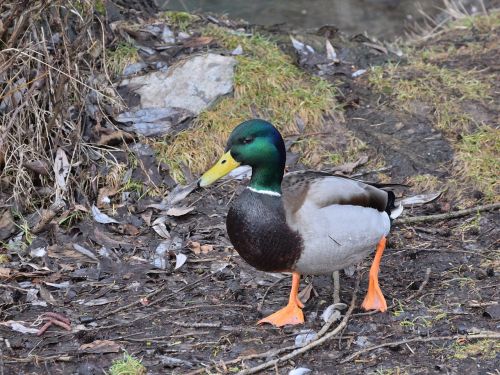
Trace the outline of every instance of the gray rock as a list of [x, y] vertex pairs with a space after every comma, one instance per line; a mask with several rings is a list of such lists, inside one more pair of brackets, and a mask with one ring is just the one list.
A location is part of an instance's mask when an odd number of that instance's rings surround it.
[[140, 104], [141, 108], [166, 108], [173, 107], [182, 108], [198, 114], [214, 102], [218, 97], [230, 93], [233, 88], [234, 67], [237, 61], [233, 58], [210, 53], [191, 58], [171, 67], [167, 72], [155, 72], [145, 75], [131, 78], [126, 84], [141, 96]]
[[212, 104], [218, 98], [231, 92], [233, 88], [234, 67], [236, 63], [235, 58], [210, 53], [193, 57], [169, 68], [165, 71], [157, 71], [145, 75], [128, 78], [122, 81], [121, 86], [123, 92], [133, 92], [140, 96], [139, 105], [127, 112], [122, 113], [115, 117], [117, 121], [129, 124], [125, 129], [147, 136], [161, 136], [167, 134], [177, 125], [189, 118], [195, 116]]
[[165, 25], [163, 29], [161, 38], [163, 42], [167, 44], [171, 44], [175, 43], [175, 37], [173, 32], [169, 27]]
[[123, 75], [126, 76], [132, 75], [138, 73], [143, 70], [147, 67], [147, 64], [143, 62], [139, 62], [137, 63], [129, 64], [124, 68]]
[[116, 120], [123, 123], [130, 123], [130, 125], [124, 128], [129, 131], [151, 137], [164, 135], [169, 133], [175, 125], [181, 123], [190, 117], [192, 117], [192, 113], [184, 109], [168, 107], [169, 108], [146, 108], [122, 113], [115, 117]]

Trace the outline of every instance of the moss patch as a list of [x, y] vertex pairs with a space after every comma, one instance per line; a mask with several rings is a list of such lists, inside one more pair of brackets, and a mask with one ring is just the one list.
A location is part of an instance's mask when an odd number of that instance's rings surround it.
[[146, 369], [139, 360], [133, 357], [126, 353], [123, 358], [118, 360], [115, 360], [109, 370], [109, 375], [145, 375], [147, 371]]
[[108, 67], [111, 72], [116, 75], [122, 74], [125, 67], [128, 65], [139, 61], [139, 57], [137, 49], [133, 45], [124, 42], [117, 45], [115, 49], [108, 51], [107, 59]]
[[439, 190], [443, 186], [439, 179], [435, 176], [428, 174], [423, 174], [421, 175], [417, 175], [413, 176], [406, 181], [407, 184], [410, 185], [415, 192], [422, 193]]
[[[303, 122], [306, 133], [319, 131], [324, 127], [325, 116], [337, 114], [334, 87], [324, 80], [307, 75], [294, 65], [292, 59], [281, 51], [277, 45], [270, 40], [258, 34], [249, 37], [218, 27], [208, 27], [204, 30], [203, 35], [214, 37], [220, 45], [229, 50], [242, 46], [245, 55], [237, 56], [238, 63], [235, 69], [234, 90], [234, 97], [223, 98], [214, 106], [200, 114], [190, 129], [162, 142], [155, 144], [161, 159], [170, 167], [172, 176], [178, 181], [184, 178], [179, 166], [184, 164], [194, 173], [201, 173], [222, 153], [226, 141], [232, 129], [240, 122], [255, 117], [264, 118], [272, 122], [285, 136], [298, 133], [297, 122]], [[317, 142], [297, 142], [296, 149], [302, 153], [302, 161], [311, 165], [316, 153], [325, 154]]]
[[169, 22], [169, 24], [183, 31], [187, 30], [188, 26], [200, 18], [195, 15], [186, 12], [178, 11], [167, 11], [163, 13], [163, 17]]
[[486, 340], [479, 340], [475, 342], [467, 343], [463, 344], [459, 343], [454, 343], [453, 348], [454, 353], [452, 356], [457, 359], [465, 359], [471, 357], [480, 357], [483, 359], [494, 359], [499, 351], [500, 349], [500, 343], [494, 340]]
[[498, 201], [500, 193], [500, 182], [498, 178], [500, 175], [500, 129], [491, 128], [487, 126], [483, 126], [477, 131], [471, 134], [464, 135], [460, 142], [457, 145], [458, 152], [456, 158], [457, 162], [456, 173], [468, 182], [474, 185], [476, 189], [484, 193], [487, 199], [493, 201]]

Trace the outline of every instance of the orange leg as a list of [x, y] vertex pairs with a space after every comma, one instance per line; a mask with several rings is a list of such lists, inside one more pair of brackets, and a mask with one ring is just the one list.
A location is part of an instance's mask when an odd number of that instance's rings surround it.
[[387, 304], [380, 288], [378, 281], [378, 275], [381, 258], [385, 248], [386, 243], [386, 239], [384, 236], [378, 243], [374, 260], [370, 269], [369, 276], [369, 282], [367, 294], [361, 306], [366, 310], [378, 310], [382, 312], [387, 311]]
[[293, 325], [300, 324], [304, 323], [304, 318], [303, 313], [301, 309], [304, 306], [298, 297], [298, 293], [300, 278], [300, 274], [295, 272], [292, 275], [292, 286], [289, 299], [287, 306], [265, 318], [261, 319], [258, 324], [268, 323], [272, 324], [277, 327], [280, 327], [286, 325]]

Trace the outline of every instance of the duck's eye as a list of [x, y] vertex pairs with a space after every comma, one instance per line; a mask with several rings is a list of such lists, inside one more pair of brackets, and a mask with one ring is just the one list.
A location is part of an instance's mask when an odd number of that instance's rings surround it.
[[242, 142], [244, 144], [248, 144], [252, 142], [255, 139], [251, 137], [247, 137], [243, 139]]

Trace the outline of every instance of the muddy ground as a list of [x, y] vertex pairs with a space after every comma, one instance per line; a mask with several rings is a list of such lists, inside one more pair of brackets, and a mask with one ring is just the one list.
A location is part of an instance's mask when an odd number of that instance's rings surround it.
[[[227, 184], [188, 197], [196, 209], [184, 218], [167, 223], [173, 236], [179, 236], [183, 242], [193, 241], [214, 246], [205, 254], [195, 254], [184, 246], [182, 250], [188, 257], [188, 262], [177, 271], [153, 269], [147, 262], [160, 239], [147, 231], [137, 236], [124, 236], [110, 233], [110, 227], [86, 221], [66, 230], [50, 233], [54, 243], [40, 267], [28, 262], [12, 272], [9, 285], [3, 291], [2, 299], [11, 299], [2, 312], [4, 318], [33, 323], [46, 311], [58, 312], [71, 319], [72, 333], [53, 325], [41, 336], [19, 334], [6, 327], [1, 328], [3, 339], [3, 370], [5, 374], [102, 374], [121, 353], [87, 353], [82, 345], [109, 339], [97, 352], [114, 351], [115, 345], [140, 359], [151, 374], [172, 373], [184, 374], [206, 367], [210, 373], [233, 372], [258, 365], [267, 358], [251, 359], [226, 365], [224, 363], [238, 358], [292, 345], [300, 332], [307, 329], [319, 331], [324, 322], [320, 317], [324, 309], [332, 303], [331, 279], [326, 276], [305, 279], [301, 285], [313, 284], [313, 290], [304, 310], [306, 318], [305, 326], [279, 329], [255, 325], [258, 319], [287, 303], [290, 278], [258, 272], [245, 264], [229, 245], [224, 228], [224, 217], [231, 199], [242, 186]], [[342, 374], [399, 373], [494, 374], [498, 367], [498, 342], [491, 340], [442, 340], [426, 342], [410, 342], [415, 339], [498, 330], [498, 255], [498, 213], [485, 213], [474, 226], [475, 216], [442, 222], [405, 226], [395, 224], [381, 268], [380, 281], [390, 307], [387, 313], [365, 313], [358, 307], [366, 289], [369, 258], [361, 266], [361, 285], [356, 294], [356, 307], [345, 328], [340, 335], [294, 359], [280, 364], [267, 372], [285, 374], [294, 367], [306, 367], [319, 374], [337, 373]], [[97, 262], [73, 250], [70, 243], [78, 243], [96, 253], [101, 245], [109, 246], [115, 240], [113, 253]], [[19, 285], [28, 280], [41, 287], [47, 306], [38, 306], [28, 303], [26, 290]], [[350, 305], [356, 276], [341, 275], [341, 300]], [[344, 359], [355, 352], [378, 344], [409, 339], [410, 343], [372, 350], [344, 363]], [[423, 208], [406, 210], [408, 215], [437, 213], [442, 210], [442, 201]], [[137, 214], [130, 213], [129, 220], [142, 221]], [[65, 288], [52, 286], [67, 283]]]
[[[209, 189], [197, 189], [180, 203], [193, 209], [179, 216], [166, 216], [165, 226], [168, 236], [159, 226], [155, 232], [151, 226], [161, 213], [148, 205], [158, 204], [161, 199], [144, 197], [135, 192], [116, 200], [106, 213], [119, 219], [120, 223], [101, 224], [92, 219], [90, 207], [75, 206], [37, 235], [29, 238], [30, 231], [22, 228], [20, 240], [29, 246], [16, 248], [16, 241], [3, 249], [11, 261], [1, 264], [1, 374], [102, 374], [125, 352], [141, 360], [149, 374], [237, 373], [285, 355], [293, 350], [298, 335], [307, 329], [318, 333], [324, 324], [321, 314], [333, 302], [331, 278], [327, 275], [302, 280], [301, 289], [309, 290], [304, 297], [306, 323], [300, 327], [277, 328], [255, 325], [259, 319], [286, 304], [291, 280], [287, 275], [262, 273], [250, 268], [232, 248], [225, 230], [225, 216], [232, 200], [244, 187], [246, 181], [224, 181]], [[359, 307], [366, 291], [370, 259], [366, 259], [352, 276], [341, 272], [341, 299], [348, 307], [355, 297], [354, 308], [341, 332], [329, 340], [289, 360], [280, 361], [261, 373], [287, 374], [294, 368], [307, 368], [319, 374], [498, 374], [500, 364], [498, 335], [500, 314], [499, 302], [500, 214], [497, 210], [469, 214], [459, 218], [410, 224], [395, 221], [381, 267], [380, 283], [389, 305], [387, 313], [366, 313]], [[432, 127], [430, 116], [416, 117], [391, 105], [391, 99], [374, 92], [366, 80], [349, 78], [351, 68], [339, 64], [338, 71], [326, 71], [327, 78], [340, 77], [343, 95], [339, 99], [345, 107], [345, 127], [369, 145], [368, 155], [384, 155], [384, 175], [394, 181], [403, 182], [413, 175], [430, 173], [444, 179], [449, 178], [453, 152], [449, 141]], [[463, 207], [445, 193], [437, 200], [420, 206], [406, 207], [403, 218], [452, 212]], [[376, 61], [381, 64], [388, 60], [387, 53], [381, 54], [370, 47], [355, 65], [361, 69]], [[70, 320], [69, 331], [61, 324], [53, 324], [41, 333], [48, 312], [55, 312]], [[381, 176], [368, 167], [360, 166], [352, 172], [373, 181]], [[154, 268], [155, 253], [162, 242], [170, 249]], [[483, 204], [481, 193], [466, 197], [470, 206]], [[336, 134], [320, 134], [322, 142], [334, 144], [338, 141]], [[298, 64], [313, 74], [320, 73], [298, 57]], [[484, 56], [484, 67], [499, 66], [490, 56]], [[409, 188], [398, 190], [398, 195], [411, 195], [416, 192]], [[126, 160], [128, 151], [117, 151], [115, 156]], [[492, 106], [488, 116], [498, 116], [498, 108]], [[180, 254], [187, 256], [187, 262], [175, 270], [183, 258]], [[367, 119], [378, 127], [365, 127]], [[480, 64], [481, 56], [475, 55], [475, 65]], [[361, 279], [359, 289], [355, 288], [357, 276]], [[22, 324], [22, 328], [12, 325], [12, 320]]]

